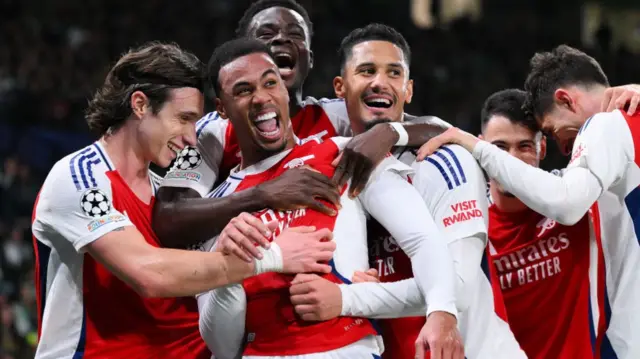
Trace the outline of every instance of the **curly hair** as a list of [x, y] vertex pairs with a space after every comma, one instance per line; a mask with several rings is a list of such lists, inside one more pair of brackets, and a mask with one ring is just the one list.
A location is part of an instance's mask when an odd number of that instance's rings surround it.
[[123, 125], [132, 112], [130, 100], [132, 93], [136, 91], [141, 91], [148, 97], [152, 111], [156, 113], [161, 110], [162, 106], [168, 99], [171, 89], [186, 87], [196, 88], [202, 92], [204, 88], [204, 65], [196, 56], [182, 49], [175, 44], [169, 44], [157, 42], [149, 42], [138, 48], [132, 49], [123, 54], [107, 75], [103, 84], [95, 93], [93, 97], [89, 102], [85, 115], [90, 130], [100, 137], [113, 132]]

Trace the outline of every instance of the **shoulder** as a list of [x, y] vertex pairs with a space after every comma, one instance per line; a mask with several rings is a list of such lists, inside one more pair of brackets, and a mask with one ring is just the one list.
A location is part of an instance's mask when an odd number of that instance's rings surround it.
[[348, 118], [346, 107], [344, 99], [340, 98], [332, 98], [334, 99], [323, 98], [317, 99], [313, 97], [307, 97], [303, 102], [303, 106], [317, 106], [323, 109], [324, 112], [332, 119], [338, 118], [343, 119]]
[[[39, 212], [48, 211], [54, 208], [68, 206], [72, 202], [76, 202], [80, 205], [87, 198], [108, 202], [110, 207], [112, 193], [111, 184], [107, 173], [113, 170], [112, 165], [104, 155], [101, 148], [95, 145], [91, 145], [64, 157], [53, 166], [41, 188], [36, 207]], [[96, 207], [96, 211], [101, 210]]]
[[205, 139], [208, 137], [213, 136], [217, 137], [221, 139], [226, 131], [226, 130], [229, 125], [229, 121], [220, 117], [218, 113], [214, 111], [204, 115], [201, 119], [197, 121], [196, 126], [196, 135], [199, 140]]
[[449, 128], [453, 126], [449, 123], [436, 116], [432, 116], [428, 115], [424, 116], [417, 116], [406, 113], [404, 118], [406, 122], [413, 124], [430, 124], [438, 126], [445, 128]]
[[462, 147], [458, 145], [445, 145], [421, 162], [415, 162], [413, 166], [417, 172], [439, 182], [443, 182], [450, 190], [460, 186], [466, 183], [471, 179], [476, 179], [482, 172], [478, 164], [470, 153]]

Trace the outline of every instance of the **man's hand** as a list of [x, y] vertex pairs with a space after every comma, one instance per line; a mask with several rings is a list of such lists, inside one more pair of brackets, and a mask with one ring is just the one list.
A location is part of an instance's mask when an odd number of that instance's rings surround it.
[[385, 157], [390, 151], [398, 139], [398, 135], [387, 123], [375, 125], [372, 129], [361, 134], [351, 139], [339, 156], [333, 163], [336, 168], [333, 179], [337, 184], [340, 189], [351, 178], [351, 185], [349, 189], [349, 197], [354, 198], [363, 190], [367, 183], [371, 174], [375, 168]]
[[640, 102], [640, 85], [633, 84], [621, 86], [612, 87], [605, 90], [603, 101], [601, 105], [601, 112], [609, 112], [619, 108], [622, 112], [627, 107], [627, 115], [633, 115], [638, 110], [638, 106]]
[[332, 267], [326, 263], [333, 257], [333, 253], [336, 248], [336, 244], [332, 241], [333, 235], [331, 231], [327, 229], [315, 230], [315, 227], [294, 227], [285, 229], [278, 237], [275, 241], [280, 248], [282, 255], [284, 273], [305, 273], [309, 272], [330, 273]]
[[339, 208], [340, 204], [340, 193], [337, 186], [326, 176], [318, 172], [305, 167], [301, 167], [288, 170], [280, 176], [256, 187], [256, 191], [261, 198], [265, 201], [267, 207], [283, 211], [304, 208], [310, 208], [332, 216], [336, 216], [336, 211], [327, 206], [318, 200], [320, 198], [332, 203]]
[[461, 336], [457, 327], [457, 321], [455, 317], [449, 313], [436, 311], [430, 314], [415, 343], [416, 351], [415, 358], [424, 359], [426, 349], [430, 350], [432, 359], [464, 359], [464, 349]]
[[356, 283], [373, 282], [378, 283], [380, 282], [378, 272], [376, 269], [370, 268], [372, 269], [369, 269], [364, 272], [359, 271], [355, 271], [353, 276], [352, 279], [352, 283]]
[[457, 144], [472, 152], [476, 144], [480, 141], [477, 137], [470, 134], [455, 127], [447, 129], [444, 133], [433, 138], [423, 145], [422, 145], [418, 151], [416, 160], [421, 161], [438, 150], [441, 146], [448, 144]]
[[322, 321], [332, 319], [339, 316], [342, 310], [342, 295], [340, 289], [337, 284], [331, 282], [314, 274], [303, 274], [296, 275], [290, 288], [291, 302], [294, 306], [296, 312], [303, 320], [310, 321]]
[[232, 254], [250, 263], [253, 261], [252, 257], [259, 259], [263, 258], [262, 253], [256, 248], [256, 244], [268, 249], [270, 245], [269, 240], [273, 232], [277, 227], [279, 222], [273, 221], [265, 224], [259, 219], [248, 213], [244, 212], [232, 219], [222, 231], [216, 243], [216, 251], [226, 254]]

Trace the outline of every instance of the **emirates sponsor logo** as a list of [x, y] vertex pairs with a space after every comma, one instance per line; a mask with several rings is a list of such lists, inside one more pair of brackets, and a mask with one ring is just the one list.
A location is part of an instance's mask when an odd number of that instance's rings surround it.
[[566, 233], [560, 233], [558, 236], [542, 239], [535, 243], [499, 257], [492, 260], [499, 276], [502, 289], [509, 289], [515, 286], [520, 286], [548, 278], [560, 273], [561, 269], [560, 258], [558, 254], [570, 247], [570, 241]]

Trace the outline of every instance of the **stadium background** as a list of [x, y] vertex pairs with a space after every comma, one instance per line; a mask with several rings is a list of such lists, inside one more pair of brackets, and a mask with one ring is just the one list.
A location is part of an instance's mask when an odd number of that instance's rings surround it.
[[[93, 141], [83, 120], [83, 110], [92, 91], [100, 84], [110, 65], [126, 48], [151, 40], [174, 41], [197, 54], [205, 62], [216, 45], [232, 37], [238, 21], [251, 0], [142, 0], [135, 2], [120, 0], [0, 0], [0, 160], [0, 246], [0, 359], [33, 358], [36, 324], [35, 296], [33, 282], [33, 255], [29, 225], [33, 202], [44, 177], [53, 163], [64, 155]], [[563, 0], [301, 0], [315, 24], [312, 45], [315, 55], [315, 66], [305, 86], [305, 95], [332, 97], [331, 79], [338, 71], [335, 54], [341, 38], [354, 28], [375, 21], [397, 27], [409, 41], [413, 52], [411, 75], [415, 82], [415, 96], [407, 112], [436, 115], [466, 130], [479, 131], [479, 107], [489, 94], [499, 89], [522, 86], [530, 57], [536, 50], [546, 50], [563, 42], [583, 49], [600, 61], [612, 84], [640, 83], [640, 2], [631, 0], [593, 1]], [[565, 163], [554, 149], [544, 168], [557, 168]]]

